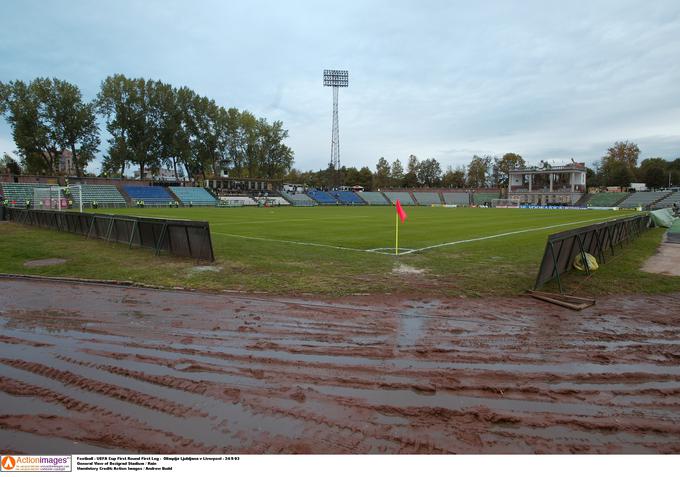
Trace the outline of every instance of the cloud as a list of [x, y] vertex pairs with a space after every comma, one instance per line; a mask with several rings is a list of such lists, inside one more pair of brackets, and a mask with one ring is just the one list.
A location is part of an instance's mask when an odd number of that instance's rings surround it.
[[[315, 2], [217, 2], [123, 1], [98, 4], [82, 1], [37, 2], [32, 0], [4, 5], [6, 24], [0, 32], [0, 81], [52, 75], [77, 83], [88, 98], [95, 97], [101, 79], [114, 72], [160, 79], [178, 86], [186, 85], [226, 106], [246, 109], [272, 120], [282, 120], [291, 133], [289, 143], [296, 153], [297, 168], [324, 168], [330, 156], [331, 91], [321, 85], [323, 68], [349, 68], [351, 85], [340, 93], [341, 160], [348, 165], [375, 165], [378, 158], [435, 157], [445, 166], [467, 163], [473, 154], [500, 154], [514, 150], [534, 164], [543, 159], [597, 160], [615, 140], [628, 139], [639, 143], [643, 156], [680, 157], [680, 96], [676, 93], [680, 78], [680, 64], [672, 60], [680, 55], [680, 7], [675, 1], [641, 2], [496, 2], [460, 3], [438, 1], [319, 4]], [[1, 127], [0, 145], [12, 140], [8, 128]]]

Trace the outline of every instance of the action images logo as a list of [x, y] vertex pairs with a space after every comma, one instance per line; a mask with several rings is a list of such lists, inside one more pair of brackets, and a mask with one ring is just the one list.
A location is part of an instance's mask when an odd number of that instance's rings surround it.
[[16, 456], [4, 455], [0, 457], [0, 472], [71, 472], [71, 456]]
[[2, 456], [1, 463], [1, 467], [3, 471], [9, 471], [13, 470], [16, 464], [16, 459], [11, 456]]

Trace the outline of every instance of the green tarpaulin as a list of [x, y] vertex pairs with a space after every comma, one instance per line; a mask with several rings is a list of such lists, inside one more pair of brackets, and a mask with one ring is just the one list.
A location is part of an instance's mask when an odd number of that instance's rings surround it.
[[673, 224], [676, 219], [672, 214], [672, 209], [668, 208], [652, 211], [651, 215], [654, 222], [655, 226], [660, 227], [670, 228]]

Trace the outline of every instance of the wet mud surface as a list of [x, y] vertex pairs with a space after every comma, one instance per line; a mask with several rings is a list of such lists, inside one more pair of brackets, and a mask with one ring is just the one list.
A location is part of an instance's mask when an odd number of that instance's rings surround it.
[[524, 297], [506, 299], [409, 301], [403, 298], [355, 297], [331, 301], [204, 294], [26, 280], [0, 280], [0, 448], [3, 453], [137, 453], [680, 453], [680, 293], [660, 296], [607, 297], [583, 312], [574, 312]]

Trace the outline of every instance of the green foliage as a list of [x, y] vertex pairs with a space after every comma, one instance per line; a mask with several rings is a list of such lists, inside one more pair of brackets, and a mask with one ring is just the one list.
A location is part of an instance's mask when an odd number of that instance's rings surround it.
[[15, 159], [6, 153], [5, 152], [0, 160], [0, 173], [6, 173], [16, 175], [20, 175], [22, 171], [20, 166]]
[[70, 83], [57, 79], [37, 78], [27, 84], [22, 81], [16, 81], [0, 85], [0, 112], [5, 115], [12, 128], [13, 138], [27, 173], [57, 174], [60, 157], [65, 150], [71, 151], [77, 175], [81, 176], [88, 163], [94, 158], [99, 146], [99, 132], [96, 120], [94, 104], [85, 102], [78, 87]]
[[482, 157], [475, 155], [468, 166], [467, 175], [467, 186], [474, 188], [485, 188], [488, 184], [489, 169], [493, 161], [492, 156], [486, 156]]
[[404, 170], [400, 160], [397, 157], [391, 166], [391, 174], [390, 178], [392, 187], [401, 188], [404, 180]]
[[440, 186], [442, 171], [439, 163], [434, 157], [421, 162], [418, 168], [417, 173], [418, 184], [422, 186], [431, 187]]
[[509, 179], [509, 171], [513, 169], [526, 167], [526, 163], [520, 154], [513, 153], [506, 153], [500, 159], [496, 157], [493, 158], [493, 173], [495, 185], [499, 187], [507, 187]]
[[294, 153], [284, 142], [289, 136], [280, 120], [270, 124], [263, 118], [257, 119], [247, 111], [240, 112], [235, 108], [226, 109], [216, 104], [214, 100], [199, 95], [187, 87], [175, 88], [162, 82], [142, 79], [129, 79], [122, 75], [115, 75], [104, 79], [98, 98], [99, 111], [107, 119], [107, 130], [112, 135], [103, 168], [111, 173], [124, 173], [126, 165], [130, 163], [139, 166], [141, 177], [148, 171], [163, 166], [173, 170], [179, 176], [178, 166], [182, 166], [190, 178], [218, 176], [225, 172], [238, 176], [269, 178], [281, 178], [292, 168]]
[[465, 169], [462, 167], [458, 167], [454, 170], [450, 165], [442, 178], [442, 186], [448, 188], [464, 188], [466, 184]]
[[373, 178], [373, 189], [379, 189], [387, 187], [390, 185], [390, 180], [391, 170], [389, 162], [383, 157], [380, 157], [376, 165], [376, 171]]
[[625, 187], [636, 180], [636, 167], [640, 151], [637, 144], [627, 141], [618, 141], [608, 149], [606, 154], [602, 159], [600, 165], [600, 173], [604, 184]]

